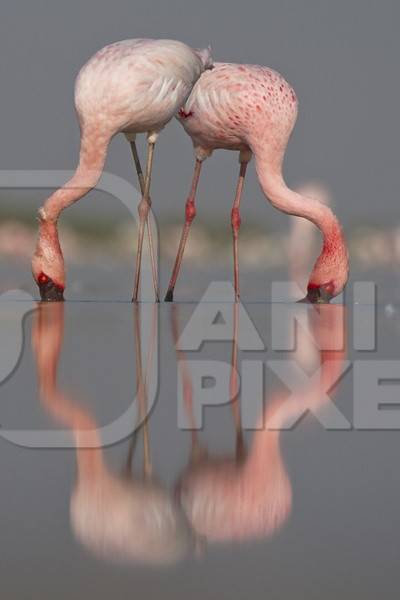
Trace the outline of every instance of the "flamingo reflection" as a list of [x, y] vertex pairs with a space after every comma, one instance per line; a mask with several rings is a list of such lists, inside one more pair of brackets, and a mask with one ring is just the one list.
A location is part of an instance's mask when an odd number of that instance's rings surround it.
[[[172, 495], [152, 474], [148, 425], [144, 416], [146, 412], [148, 368], [145, 373], [142, 366], [139, 306], [133, 306], [135, 327], [137, 391], [139, 403], [139, 417], [143, 423], [143, 476], [133, 475], [132, 466], [137, 439], [137, 432], [132, 436], [126, 466], [122, 473], [113, 473], [106, 463], [95, 418], [84, 405], [58, 387], [57, 372], [62, 346], [64, 326], [64, 303], [39, 304], [35, 318], [32, 340], [36, 360], [41, 401], [46, 410], [58, 421], [70, 428], [74, 435], [76, 446], [77, 476], [70, 502], [71, 525], [77, 539], [92, 553], [102, 558], [117, 561], [161, 565], [175, 563], [184, 557], [193, 547], [194, 539], [185, 517]], [[147, 359], [147, 367], [151, 364], [154, 344], [150, 343]], [[156, 316], [156, 307], [152, 308], [154, 326]], [[154, 338], [155, 330], [152, 326], [151, 333]]]
[[[330, 351], [323, 348], [338, 348], [341, 344], [332, 344], [332, 337], [344, 336], [344, 307], [337, 305], [322, 305], [316, 309], [309, 307], [309, 327], [320, 350], [320, 376], [317, 382], [313, 379], [308, 388], [300, 390], [288, 398], [288, 393], [273, 393], [266, 404], [247, 452], [243, 448], [238, 452], [242, 438], [238, 428], [236, 439], [236, 455], [229, 457], [215, 457], [208, 455], [206, 451], [199, 452], [199, 442], [196, 431], [192, 429], [192, 454], [188, 465], [177, 484], [177, 495], [195, 532], [210, 542], [242, 541], [269, 537], [283, 526], [292, 511], [292, 487], [280, 447], [280, 432], [287, 422], [303, 414], [306, 409], [311, 409], [315, 412], [325, 401], [326, 396], [322, 392], [330, 389], [336, 381], [344, 358], [345, 349]], [[178, 351], [182, 373], [185, 399], [190, 426], [195, 427], [192, 406], [193, 397], [190, 382], [190, 362], [183, 360], [183, 353]], [[303, 352], [309, 355], [310, 336], [302, 336], [298, 339], [301, 344], [294, 355], [297, 362]], [[236, 372], [238, 328], [236, 315], [233, 337], [232, 372]], [[179, 306], [174, 306], [172, 313], [172, 326], [176, 345], [178, 337], [177, 312]], [[235, 412], [237, 425], [240, 411], [236, 408]]]

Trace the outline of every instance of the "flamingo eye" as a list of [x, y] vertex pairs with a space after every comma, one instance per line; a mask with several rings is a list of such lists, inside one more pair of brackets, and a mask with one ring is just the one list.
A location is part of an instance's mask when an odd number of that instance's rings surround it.
[[38, 283], [41, 284], [45, 284], [49, 282], [49, 277], [42, 272], [41, 272], [38, 277]]
[[186, 113], [184, 109], [182, 108], [181, 108], [178, 113], [178, 115], [181, 119], [185, 119], [191, 116], [193, 116], [193, 111], [190, 111]]

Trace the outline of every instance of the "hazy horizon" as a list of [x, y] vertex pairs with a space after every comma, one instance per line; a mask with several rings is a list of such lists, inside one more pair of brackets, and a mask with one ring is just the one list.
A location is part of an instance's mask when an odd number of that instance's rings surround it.
[[[0, 28], [1, 109], [0, 169], [74, 169], [78, 158], [79, 130], [73, 106], [74, 80], [82, 64], [99, 48], [118, 39], [138, 37], [175, 37], [197, 47], [212, 43], [215, 60], [266, 64], [280, 71], [294, 87], [300, 100], [299, 119], [289, 146], [284, 173], [291, 187], [310, 180], [323, 181], [331, 192], [337, 214], [344, 224], [359, 222], [387, 223], [397, 219], [398, 126], [396, 118], [400, 84], [396, 76], [400, 44], [397, 30], [400, 8], [394, 1], [386, 0], [373, 7], [360, 0], [351, 3], [322, 1], [294, 2], [283, 0], [263, 5], [253, 2], [241, 3], [236, 0], [222, 5], [207, 0], [193, 5], [177, 0], [168, 2], [115, 0], [112, 5], [104, 0], [55, 4], [39, 0], [34, 3], [18, 0], [3, 7]], [[162, 219], [178, 220], [182, 214], [193, 168], [191, 141], [175, 120], [166, 127], [157, 146], [152, 194], [154, 211]], [[214, 215], [222, 223], [229, 220], [237, 174], [237, 154], [219, 150], [206, 164], [199, 188], [197, 213], [206, 220]], [[252, 166], [246, 185], [242, 206], [242, 220], [265, 222], [268, 229], [286, 226], [286, 217], [265, 204]], [[129, 150], [123, 136], [118, 136], [111, 145], [106, 169], [130, 181], [136, 181]], [[103, 213], [124, 215], [123, 209], [108, 198], [93, 194], [70, 210], [78, 214]], [[47, 193], [18, 194], [13, 192], [12, 202], [22, 202], [33, 211]]]

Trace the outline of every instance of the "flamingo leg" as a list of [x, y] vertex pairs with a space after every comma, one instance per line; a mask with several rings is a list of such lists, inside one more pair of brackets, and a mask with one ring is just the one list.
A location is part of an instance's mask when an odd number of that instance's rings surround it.
[[196, 424], [193, 411], [193, 394], [192, 379], [190, 371], [184, 352], [178, 348], [177, 344], [179, 339], [178, 324], [177, 305], [172, 306], [171, 315], [171, 319], [172, 331], [177, 360], [178, 362], [181, 375], [183, 390], [183, 398], [185, 406], [185, 409], [191, 433], [191, 462], [197, 462], [204, 458], [207, 454], [200, 442], [196, 427]]
[[240, 168], [235, 197], [231, 213], [231, 221], [233, 240], [234, 275], [235, 302], [238, 302], [240, 298], [239, 273], [238, 244], [239, 231], [241, 223], [240, 210], [240, 205], [244, 184], [247, 167], [249, 160], [243, 158], [241, 152], [240, 159]]
[[136, 143], [134, 139], [130, 139], [130, 143], [133, 159], [137, 173], [141, 192], [142, 196], [144, 193], [145, 185], [145, 181], [140, 161], [139, 155], [137, 149]]
[[[151, 226], [148, 217], [146, 220], [146, 225], [148, 237], [148, 243], [151, 262], [153, 282], [156, 299], [157, 301], [159, 300], [158, 296], [157, 275], [157, 270], [155, 257], [154, 250], [154, 246]], [[133, 158], [139, 182], [141, 193], [143, 197], [145, 193], [145, 181], [135, 140], [131, 138], [130, 143]]]
[[196, 215], [196, 211], [195, 198], [201, 171], [202, 161], [198, 159], [196, 159], [193, 178], [190, 193], [187, 199], [185, 209], [185, 221], [174, 266], [171, 278], [165, 298], [165, 302], [172, 302], [173, 298], [174, 290], [179, 273], [187, 240], [192, 222]]
[[231, 365], [230, 384], [229, 389], [232, 412], [235, 425], [236, 437], [236, 456], [239, 461], [244, 456], [244, 443], [241, 419], [239, 399], [238, 363], [238, 330], [239, 316], [238, 312], [239, 306], [236, 301], [233, 305], [233, 333], [232, 344]]
[[144, 464], [143, 469], [145, 479], [150, 479], [152, 476], [152, 465], [150, 449], [150, 439], [149, 434], [148, 421], [146, 417], [143, 426], [143, 436], [144, 458], [143, 460]]
[[135, 430], [132, 435], [129, 444], [128, 453], [126, 461], [125, 471], [127, 475], [131, 475], [133, 463], [133, 460], [136, 448], [137, 442], [137, 430]]
[[[138, 242], [134, 288], [132, 301], [137, 303], [140, 281], [141, 266], [144, 232], [145, 226], [148, 228], [150, 253], [152, 262], [152, 272], [156, 301], [158, 302], [159, 298], [156, 267], [154, 255], [152, 238], [148, 216], [149, 210], [151, 206], [150, 191], [151, 177], [153, 164], [155, 145], [155, 139], [151, 136], [148, 141], [148, 150], [147, 157], [146, 174], [143, 182], [143, 173], [140, 175], [138, 170], [139, 183], [143, 184], [142, 198], [138, 208], [140, 221], [139, 226]], [[138, 165], [134, 155], [135, 165]], [[140, 162], [136, 151], [137, 160]]]

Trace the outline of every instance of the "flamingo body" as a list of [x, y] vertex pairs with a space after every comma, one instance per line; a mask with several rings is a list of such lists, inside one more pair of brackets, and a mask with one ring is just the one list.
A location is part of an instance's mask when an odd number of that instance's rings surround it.
[[269, 537], [284, 524], [290, 514], [292, 505], [292, 490], [285, 466], [280, 455], [278, 436], [274, 433], [262, 432], [263, 439], [256, 442], [249, 456], [242, 465], [233, 460], [225, 459], [207, 459], [190, 467], [183, 476], [178, 486], [179, 497], [188, 519], [196, 533], [213, 542], [239, 541]]
[[211, 152], [215, 149], [242, 150], [249, 150], [252, 137], [259, 128], [268, 130], [268, 141], [280, 145], [286, 144], [296, 120], [298, 104], [294, 91], [280, 74], [269, 68], [256, 65], [244, 65], [224, 63], [215, 63], [213, 70], [203, 75], [193, 90], [182, 111], [178, 115], [181, 123], [193, 141], [195, 148], [199, 147]]
[[194, 84], [202, 72], [209, 57], [193, 50], [183, 43], [172, 40], [131, 39], [114, 43], [100, 50], [83, 66], [77, 78], [75, 90], [75, 103], [79, 119], [83, 128], [102, 130], [110, 136], [114, 135], [118, 132], [139, 133], [160, 131], [174, 115], [187, 98]]
[[99, 557], [125, 562], [136, 562], [157, 565], [174, 563], [183, 558], [195, 544], [185, 517], [175, 504], [169, 493], [154, 481], [142, 481], [129, 478], [124, 479], [116, 477], [105, 468], [94, 479], [81, 477], [71, 499], [71, 523], [75, 534], [82, 544]]

